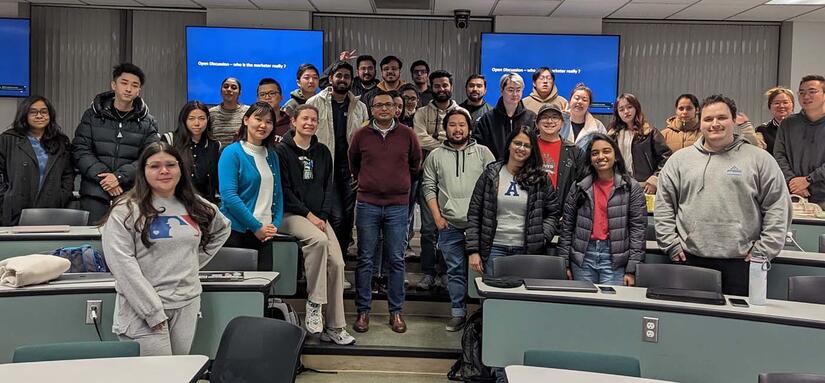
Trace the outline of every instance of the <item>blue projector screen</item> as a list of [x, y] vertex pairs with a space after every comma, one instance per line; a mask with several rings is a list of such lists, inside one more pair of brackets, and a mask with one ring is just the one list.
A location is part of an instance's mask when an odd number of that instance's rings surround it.
[[549, 67], [555, 75], [555, 82], [560, 95], [568, 100], [571, 91], [577, 83], [584, 83], [594, 92], [590, 113], [605, 114], [612, 113], [611, 105], [617, 97], [618, 79], [619, 36], [611, 35], [569, 35], [547, 34], [512, 34], [482, 33], [481, 72], [487, 79], [488, 83], [486, 101], [494, 106], [500, 96], [499, 81], [500, 77], [507, 72], [515, 72], [521, 75], [525, 80], [524, 97], [528, 96], [532, 90], [532, 75], [537, 67]]
[[289, 99], [289, 92], [297, 88], [296, 79], [297, 68], [304, 63], [311, 63], [323, 72], [323, 31], [198, 27], [191, 27], [186, 28], [188, 99], [201, 101], [207, 104], [217, 104], [221, 103], [220, 88], [221, 81], [228, 77], [236, 77], [241, 83], [241, 102], [248, 105], [255, 102], [257, 85], [260, 79], [268, 77], [276, 79], [281, 85], [284, 94], [282, 104]]
[[0, 18], [0, 51], [3, 57], [0, 61], [0, 97], [25, 97], [30, 96], [30, 21], [26, 19], [20, 19]]

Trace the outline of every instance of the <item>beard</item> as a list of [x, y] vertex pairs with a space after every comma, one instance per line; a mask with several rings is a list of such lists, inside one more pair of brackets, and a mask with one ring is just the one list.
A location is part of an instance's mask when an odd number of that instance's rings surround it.
[[341, 94], [346, 94], [350, 89], [350, 84], [348, 84], [341, 82], [337, 82], [333, 84], [333, 92], [340, 95]]
[[483, 99], [483, 94], [482, 96], [479, 92], [478, 94], [468, 93], [467, 96], [468, 99], [473, 102], [477, 102]]
[[469, 140], [469, 135], [467, 135], [459, 139], [455, 139], [451, 136], [448, 136], [448, 141], [451, 145], [456, 146], [462, 145], [467, 143]]
[[445, 102], [451, 99], [453, 93], [449, 92], [443, 91], [434, 94], [433, 99], [439, 102]]

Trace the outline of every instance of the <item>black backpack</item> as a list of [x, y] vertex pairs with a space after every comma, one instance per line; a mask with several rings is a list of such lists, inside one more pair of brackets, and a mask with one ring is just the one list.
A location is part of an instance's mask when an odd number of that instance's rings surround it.
[[451, 368], [447, 375], [448, 380], [478, 383], [487, 382], [495, 382], [496, 378], [490, 367], [486, 366], [482, 363], [482, 322], [483, 318], [482, 309], [477, 309], [468, 319], [465, 325], [461, 341], [462, 349], [462, 354]]

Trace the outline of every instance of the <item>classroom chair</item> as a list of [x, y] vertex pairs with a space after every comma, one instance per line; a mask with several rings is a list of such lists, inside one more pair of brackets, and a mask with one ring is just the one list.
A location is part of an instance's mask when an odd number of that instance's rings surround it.
[[84, 210], [56, 208], [27, 208], [22, 210], [18, 225], [23, 226], [56, 225], [83, 226], [88, 225], [89, 212]]
[[710, 269], [677, 264], [647, 264], [641, 263], [636, 266], [636, 286], [640, 287], [655, 288], [667, 288], [693, 290], [709, 291], [722, 293], [722, 285], [721, 272]]
[[498, 257], [493, 260], [493, 277], [500, 277], [529, 278], [538, 279], [567, 279], [564, 259], [558, 256], [540, 255], [513, 255], [505, 257]]

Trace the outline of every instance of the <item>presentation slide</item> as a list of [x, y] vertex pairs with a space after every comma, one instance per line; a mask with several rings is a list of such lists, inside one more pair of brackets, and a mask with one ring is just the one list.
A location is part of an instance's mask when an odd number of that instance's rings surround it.
[[30, 21], [25, 19], [0, 18], [0, 53], [3, 57], [0, 61], [0, 97], [25, 97], [30, 96]]
[[248, 105], [255, 102], [257, 84], [263, 78], [269, 77], [277, 80], [283, 88], [283, 97], [282, 106], [289, 98], [289, 92], [297, 88], [296, 79], [297, 68], [304, 63], [311, 63], [323, 72], [323, 31], [198, 27], [186, 27], [188, 100], [200, 100], [208, 105], [221, 103], [220, 84], [226, 77], [236, 77], [241, 83], [241, 91], [240, 102]]
[[593, 91], [593, 98], [590, 112], [596, 114], [606, 114], [613, 113], [611, 107], [617, 96], [619, 47], [620, 41], [619, 36], [608, 35], [513, 34], [483, 33], [482, 37], [481, 60], [481, 73], [487, 78], [488, 84], [485, 100], [492, 105], [496, 104], [500, 96], [499, 80], [502, 75], [508, 72], [519, 73], [525, 80], [524, 98], [532, 92], [532, 75], [538, 67], [549, 67], [555, 75], [555, 83], [561, 96], [568, 99], [573, 88], [579, 83], [583, 83]]

